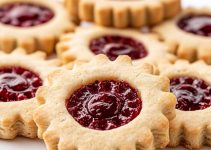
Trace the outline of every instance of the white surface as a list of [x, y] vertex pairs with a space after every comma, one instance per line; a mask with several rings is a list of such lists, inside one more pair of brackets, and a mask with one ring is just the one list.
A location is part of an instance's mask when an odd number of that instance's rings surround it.
[[[0, 140], [0, 150], [46, 150], [44, 143], [40, 140], [34, 140], [23, 138], [18, 138], [15, 140]], [[183, 0], [183, 5], [186, 7], [191, 5], [192, 6], [201, 7], [203, 6], [207, 6], [211, 8], [211, 0]], [[168, 148], [164, 150], [184, 150], [184, 148], [180, 147], [176, 148]], [[201, 150], [211, 150], [211, 148], [209, 147], [205, 147]]]
[[0, 150], [46, 150], [44, 143], [40, 140], [35, 140], [24, 138], [18, 138], [14, 140], [1, 140], [0, 143]]

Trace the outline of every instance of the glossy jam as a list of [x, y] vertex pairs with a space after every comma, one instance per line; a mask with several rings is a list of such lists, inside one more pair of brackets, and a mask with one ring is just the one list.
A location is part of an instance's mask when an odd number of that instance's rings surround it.
[[171, 92], [172, 92], [176, 95], [177, 99], [177, 103], [176, 108], [180, 110], [186, 111], [190, 111], [201, 110], [205, 109], [211, 106], [211, 86], [209, 85], [204, 81], [200, 79], [189, 77], [179, 77], [175, 78], [172, 78], [171, 81]]
[[136, 40], [128, 37], [108, 35], [109, 36], [103, 36], [92, 40], [90, 44], [90, 48], [94, 54], [104, 54], [108, 56], [110, 60], [114, 60], [120, 55], [126, 55], [130, 56], [133, 60], [140, 59], [146, 57], [148, 53], [143, 44]]
[[4, 24], [20, 27], [29, 27], [39, 25], [47, 22], [53, 18], [54, 16], [54, 12], [47, 8], [46, 7], [33, 4], [29, 3], [9, 3], [1, 6], [0, 7], [0, 22]]
[[6, 102], [19, 101], [29, 99], [34, 97], [38, 87], [42, 85], [42, 81], [37, 74], [34, 73], [26, 69], [19, 67], [7, 67], [5, 68], [1, 68], [0, 71], [0, 102]]
[[178, 22], [178, 27], [187, 32], [202, 36], [209, 36], [207, 37], [211, 36], [211, 15], [204, 15], [206, 14], [196, 15], [191, 14], [187, 15], [181, 18]]
[[142, 108], [142, 102], [138, 95], [138, 92], [127, 83], [123, 81], [106, 80], [104, 81], [96, 81], [88, 85], [86, 85], [75, 91], [67, 101], [66, 106], [68, 111], [76, 121], [85, 127], [98, 130], [108, 130], [116, 128], [126, 124], [138, 116]]

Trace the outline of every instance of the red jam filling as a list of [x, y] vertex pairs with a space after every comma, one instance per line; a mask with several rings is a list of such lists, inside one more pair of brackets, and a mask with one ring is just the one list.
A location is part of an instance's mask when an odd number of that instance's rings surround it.
[[202, 14], [200, 15], [196, 15], [191, 14], [187, 15], [181, 18], [178, 22], [178, 27], [187, 32], [192, 33], [198, 35], [205, 36], [209, 36], [207, 37], [211, 36], [211, 15]]
[[46, 7], [28, 3], [8, 3], [10, 4], [5, 4], [1, 6], [0, 7], [0, 22], [4, 24], [20, 27], [29, 27], [39, 25], [47, 22], [53, 18], [54, 16], [54, 12], [47, 8]]
[[200, 79], [189, 77], [176, 77], [171, 79], [171, 92], [172, 92], [176, 95], [177, 99], [177, 103], [176, 108], [180, 110], [186, 111], [190, 111], [201, 110], [205, 109], [211, 106], [211, 86], [209, 85], [204, 81]]
[[5, 68], [1, 68], [0, 71], [0, 102], [6, 102], [19, 101], [29, 99], [34, 97], [38, 87], [42, 85], [42, 81], [37, 74], [34, 73], [30, 71], [20, 67], [7, 67]]
[[108, 130], [116, 128], [124, 125], [128, 123], [138, 116], [142, 108], [142, 102], [138, 95], [138, 92], [127, 83], [123, 81], [104, 80], [106, 81], [96, 81], [88, 85], [82, 87], [73, 93], [71, 97], [67, 101], [66, 106], [68, 111], [76, 121], [85, 127], [97, 130]]
[[94, 54], [104, 54], [108, 56], [110, 60], [114, 60], [120, 55], [126, 55], [130, 56], [132, 60], [140, 59], [145, 57], [149, 54], [148, 53], [143, 44], [139, 42], [134, 39], [127, 37], [120, 36], [116, 35], [115, 36], [111, 35], [109, 36], [103, 36], [92, 40], [90, 44], [90, 48]]

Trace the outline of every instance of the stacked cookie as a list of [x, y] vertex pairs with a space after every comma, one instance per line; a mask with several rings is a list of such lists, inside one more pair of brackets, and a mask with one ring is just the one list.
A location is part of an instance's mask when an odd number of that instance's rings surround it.
[[[0, 138], [5, 139], [12, 139], [18, 136], [43, 139], [48, 150], [102, 150], [129, 149], [152, 150], [157, 148], [174, 147], [182, 145], [190, 149], [198, 149], [204, 145], [211, 146], [211, 49], [211, 13], [209, 9], [197, 9], [191, 8], [182, 10], [180, 0], [155, 0], [151, 1], [143, 0], [124, 1], [114, 0], [65, 0], [64, 4], [48, 0], [0, 0], [0, 47], [2, 51], [0, 55]], [[85, 21], [94, 22], [89, 26], [78, 26]], [[147, 26], [148, 32], [140, 30]]]

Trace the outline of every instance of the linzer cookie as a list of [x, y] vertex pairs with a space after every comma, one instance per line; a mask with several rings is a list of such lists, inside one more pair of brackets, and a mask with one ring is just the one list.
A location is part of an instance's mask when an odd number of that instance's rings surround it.
[[36, 50], [41, 50], [49, 54], [54, 50], [56, 41], [57, 41], [59, 36], [64, 33], [70, 31], [74, 30], [74, 25], [69, 21], [69, 17], [67, 13], [61, 4], [50, 0], [1, 0], [0, 3], [0, 49], [6, 52], [10, 52], [17, 47], [21, 47], [26, 49], [28, 53], [32, 52]]
[[7, 139], [14, 139], [17, 135], [31, 138], [35, 138], [37, 135], [37, 127], [33, 120], [33, 114], [34, 110], [38, 107], [36, 100], [35, 95], [40, 86], [47, 84], [47, 74], [54, 70], [58, 64], [58, 62], [53, 60], [49, 61], [45, 61], [45, 54], [42, 52], [37, 52], [29, 55], [25, 55], [26, 51], [22, 49], [16, 49], [10, 54], [6, 54], [0, 51], [0, 115], [0, 138]]
[[165, 22], [158, 26], [154, 28], [154, 31], [160, 34], [161, 38], [172, 47], [172, 52], [176, 54], [177, 56], [181, 58], [186, 59], [192, 62], [200, 59], [205, 61], [209, 64], [211, 64], [211, 51], [210, 47], [211, 39], [211, 12], [208, 8], [200, 9], [189, 8], [189, 9], [184, 10], [179, 16], [172, 20]]
[[137, 63], [142, 62], [146, 62], [150, 63], [157, 64], [161, 62], [175, 62], [175, 56], [169, 53], [169, 47], [165, 44], [159, 41], [157, 36], [154, 34], [143, 34], [136, 30], [128, 29], [122, 30], [118, 29], [101, 27], [97, 26], [93, 27], [83, 28], [77, 28], [75, 33], [65, 35], [61, 38], [61, 42], [57, 46], [57, 54], [62, 60], [65, 64], [69, 62], [78, 61], [89, 61], [93, 59], [95, 55], [101, 54], [105, 54], [111, 60], [115, 60], [118, 56], [122, 55], [126, 55], [130, 56], [133, 62]]
[[33, 116], [38, 127], [38, 134], [40, 138], [43, 138], [48, 149], [54, 150], [71, 149], [89, 150], [102, 149], [146, 149], [163, 148], [169, 143], [169, 121], [175, 117], [175, 108], [176, 100], [174, 95], [169, 92], [169, 81], [166, 77], [152, 75], [154, 67], [148, 64], [133, 65], [131, 59], [127, 56], [120, 56], [115, 61], [111, 61], [104, 55], [98, 55], [88, 63], [75, 64], [72, 70], [61, 69], [49, 75], [49, 85], [41, 87], [38, 91], [37, 98], [40, 105]]
[[190, 65], [187, 61], [183, 61], [179, 60], [174, 65], [168, 64], [161, 65], [160, 68], [161, 75], [169, 77], [170, 81], [170, 88], [172, 93], [174, 93], [177, 98], [176, 111], [176, 118], [170, 121], [170, 141], [169, 145], [175, 147], [181, 144], [190, 149], [199, 149], [202, 145], [207, 145], [211, 146], [211, 86], [211, 67], [202, 62], [197, 62]]

